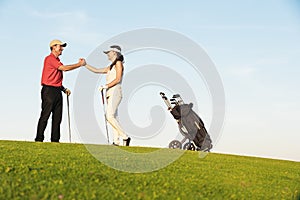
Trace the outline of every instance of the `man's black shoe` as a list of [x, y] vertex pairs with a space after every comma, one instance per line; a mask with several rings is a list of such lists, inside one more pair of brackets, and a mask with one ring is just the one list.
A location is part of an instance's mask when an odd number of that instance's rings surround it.
[[116, 144], [113, 142], [112, 144], [115, 146], [119, 146], [120, 145]]
[[129, 136], [128, 138], [123, 140], [126, 144], [124, 145], [129, 146], [131, 139]]

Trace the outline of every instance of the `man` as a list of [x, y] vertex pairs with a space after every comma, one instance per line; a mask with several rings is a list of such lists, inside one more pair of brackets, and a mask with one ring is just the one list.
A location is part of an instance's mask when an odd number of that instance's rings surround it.
[[59, 58], [67, 44], [62, 42], [59, 40], [54, 40], [50, 42], [50, 47], [51, 53], [45, 58], [41, 81], [42, 88], [41, 93], [42, 105], [42, 109], [37, 128], [37, 132], [35, 140], [37, 142], [43, 142], [44, 138], [44, 132], [50, 115], [52, 112], [51, 142], [59, 142], [60, 138], [60, 126], [62, 118], [62, 96], [61, 91], [68, 95], [72, 94], [70, 90], [62, 86], [63, 76], [63, 71], [69, 71], [80, 67], [85, 65], [85, 59], [80, 58], [78, 63], [69, 65], [63, 65]]

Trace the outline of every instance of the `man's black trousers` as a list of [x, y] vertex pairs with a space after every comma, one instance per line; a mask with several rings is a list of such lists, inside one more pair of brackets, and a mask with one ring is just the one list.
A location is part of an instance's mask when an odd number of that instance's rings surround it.
[[35, 141], [41, 141], [41, 143], [44, 139], [44, 134], [50, 114], [52, 113], [52, 117], [51, 138], [51, 142], [59, 142], [60, 136], [60, 126], [62, 118], [62, 95], [60, 87], [46, 86], [45, 84], [42, 88], [41, 93], [42, 105], [42, 109], [38, 123], [37, 131], [37, 135], [36, 136]]

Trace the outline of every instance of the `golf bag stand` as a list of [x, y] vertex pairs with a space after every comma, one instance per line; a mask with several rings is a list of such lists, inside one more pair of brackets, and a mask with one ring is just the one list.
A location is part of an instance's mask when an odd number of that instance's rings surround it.
[[160, 92], [160, 95], [167, 106], [170, 112], [177, 122], [180, 133], [185, 137], [181, 141], [177, 140], [174, 140], [169, 143], [169, 148], [177, 148], [187, 150], [194, 150], [207, 151], [209, 152], [212, 147], [212, 141], [205, 127], [203, 122], [199, 116], [192, 110], [193, 104], [185, 104], [183, 100], [179, 94], [176, 94], [169, 100], [163, 92]]

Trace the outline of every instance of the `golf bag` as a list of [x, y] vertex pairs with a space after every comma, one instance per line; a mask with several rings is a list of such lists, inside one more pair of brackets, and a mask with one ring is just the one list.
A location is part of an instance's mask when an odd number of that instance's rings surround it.
[[184, 137], [181, 141], [175, 140], [171, 141], [168, 148], [176, 148], [188, 150], [192, 150], [209, 151], [212, 147], [212, 141], [205, 127], [203, 122], [199, 116], [192, 110], [193, 104], [185, 104], [179, 94], [173, 95], [173, 98], [169, 101], [165, 94], [161, 92], [160, 94], [164, 101], [168, 107], [168, 109], [172, 115], [177, 121], [180, 132]]

